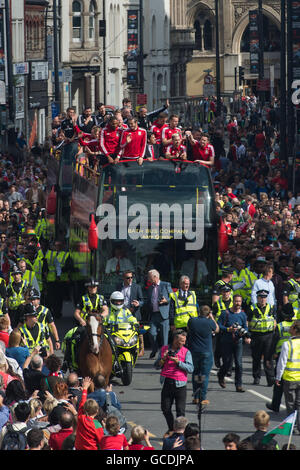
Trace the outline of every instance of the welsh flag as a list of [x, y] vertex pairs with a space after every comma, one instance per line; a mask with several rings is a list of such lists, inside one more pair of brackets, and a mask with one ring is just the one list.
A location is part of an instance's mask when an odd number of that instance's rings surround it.
[[297, 415], [297, 411], [295, 411], [291, 414], [283, 421], [276, 427], [266, 433], [262, 440], [262, 444], [266, 444], [271, 440], [272, 440], [275, 435], [282, 435], [289, 436], [292, 434]]

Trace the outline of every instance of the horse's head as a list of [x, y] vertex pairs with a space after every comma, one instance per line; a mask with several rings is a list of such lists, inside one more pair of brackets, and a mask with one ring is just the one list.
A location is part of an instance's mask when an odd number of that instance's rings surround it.
[[103, 319], [99, 311], [90, 311], [87, 317], [87, 332], [90, 346], [91, 350], [94, 354], [98, 354], [100, 350], [100, 347], [103, 341], [103, 336], [104, 338], [102, 327], [102, 323]]

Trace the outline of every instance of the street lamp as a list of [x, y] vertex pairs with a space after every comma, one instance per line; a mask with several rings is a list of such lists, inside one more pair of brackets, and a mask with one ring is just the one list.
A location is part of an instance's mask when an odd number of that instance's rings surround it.
[[286, 103], [287, 105], [286, 98], [286, 21], [285, 0], [281, 0], [281, 26], [280, 65], [280, 158], [286, 160], [287, 155], [286, 152], [286, 128], [287, 124]]
[[216, 84], [217, 106], [217, 116], [221, 116], [221, 96], [220, 75], [220, 58], [219, 37], [219, 0], [215, 0], [215, 22], [216, 44]]

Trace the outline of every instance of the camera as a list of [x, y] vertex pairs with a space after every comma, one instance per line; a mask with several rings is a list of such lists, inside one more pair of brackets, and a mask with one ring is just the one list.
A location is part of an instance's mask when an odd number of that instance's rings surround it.
[[245, 329], [240, 325], [238, 323], [234, 323], [232, 326], [232, 327], [237, 329], [237, 333], [239, 337], [250, 337], [250, 336], [246, 329]]
[[169, 350], [168, 352], [168, 356], [173, 357], [177, 356], [175, 355], [177, 354], [173, 351]]
[[47, 350], [45, 346], [43, 346], [40, 348], [39, 355], [43, 358], [47, 357]]

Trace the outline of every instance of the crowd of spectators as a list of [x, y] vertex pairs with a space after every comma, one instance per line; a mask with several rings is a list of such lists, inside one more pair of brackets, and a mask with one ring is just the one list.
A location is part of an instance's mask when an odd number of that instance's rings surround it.
[[[176, 114], [168, 114], [169, 103], [151, 114], [144, 106], [134, 118], [130, 100], [124, 100], [122, 110], [107, 110], [101, 102], [95, 114], [88, 108], [78, 117], [72, 107], [53, 120], [51, 137], [44, 147], [36, 145], [30, 150], [21, 132], [16, 138], [16, 151], [0, 153], [0, 275], [8, 283], [12, 266], [25, 256], [28, 249], [39, 250], [39, 240], [36, 233], [39, 222], [45, 218], [47, 179], [47, 160], [49, 152], [57, 153], [64, 142], [78, 142], [77, 161], [86, 163], [97, 170], [100, 164], [107, 163], [115, 164], [126, 155], [123, 150], [132, 143], [132, 133], [142, 128], [146, 139], [134, 157], [142, 165], [144, 158], [153, 161], [159, 158], [190, 161], [210, 167], [215, 188], [217, 214], [224, 222], [226, 229], [226, 243], [219, 255], [219, 267], [232, 266], [241, 258], [248, 266], [259, 258], [272, 264], [274, 268], [273, 279], [278, 312], [281, 308], [284, 282], [293, 277], [296, 265], [300, 262], [300, 205], [299, 168], [295, 170], [295, 191], [291, 188], [286, 160], [281, 159], [278, 115], [279, 103], [275, 99], [268, 105], [261, 107], [253, 95], [243, 99], [235, 115], [217, 117], [199, 129], [185, 127]], [[124, 449], [143, 450], [152, 449], [148, 431], [140, 426], [133, 427], [129, 441], [120, 431], [120, 424], [115, 416], [107, 416], [105, 405], [105, 393], [111, 393], [114, 406], [121, 410], [121, 405], [112, 390], [104, 390], [100, 376], [94, 382], [95, 391], [89, 396], [88, 389], [93, 383], [86, 377], [81, 385], [75, 372], [64, 378], [61, 374], [59, 358], [53, 355], [44, 360], [37, 352], [29, 354], [13, 342], [13, 337], [5, 318], [0, 317], [0, 448], [11, 425], [17, 431], [22, 431], [26, 426], [27, 444], [30, 449]], [[200, 449], [199, 428], [195, 423], [188, 423], [184, 417], [176, 417], [173, 432], [164, 438], [163, 449]], [[105, 131], [109, 125], [118, 136], [117, 143], [108, 142]], [[239, 449], [239, 438], [230, 433], [223, 442], [234, 442]], [[12, 357], [12, 350], [18, 348], [18, 361]], [[210, 106], [215, 109], [213, 101]]]

